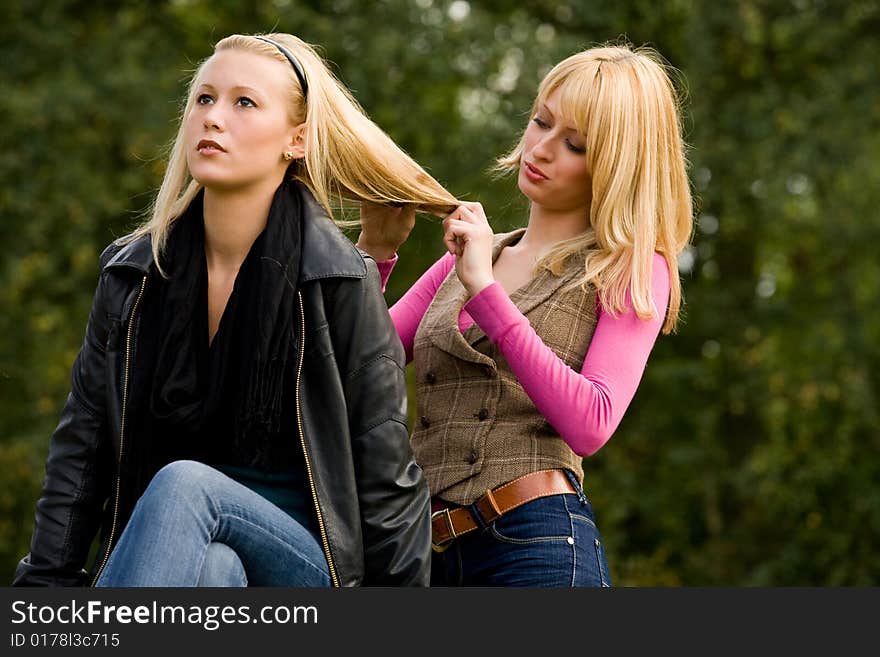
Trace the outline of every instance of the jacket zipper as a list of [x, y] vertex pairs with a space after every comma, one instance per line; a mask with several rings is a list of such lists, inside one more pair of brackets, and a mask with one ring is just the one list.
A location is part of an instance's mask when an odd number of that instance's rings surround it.
[[117, 521], [121, 482], [121, 465], [124, 442], [127, 395], [128, 391], [130, 356], [132, 339], [137, 309], [145, 288], [147, 277], [143, 276], [139, 292], [131, 312], [126, 339], [126, 347], [123, 382], [123, 395], [120, 430], [120, 447], [117, 459], [117, 467], [113, 515], [107, 550], [92, 583], [93, 588], [106, 565], [113, 548], [113, 542]]
[[302, 293], [298, 290], [298, 297], [301, 321], [300, 350], [295, 387], [297, 421], [300, 440], [303, 451], [307, 473], [314, 505], [317, 513], [317, 517], [324, 551], [327, 560], [332, 583], [334, 587], [339, 587], [339, 582], [335, 567], [330, 550], [329, 543], [317, 493], [304, 436], [300, 400], [300, 387], [302, 368], [304, 360], [305, 334], [305, 325], [304, 306], [302, 298]]

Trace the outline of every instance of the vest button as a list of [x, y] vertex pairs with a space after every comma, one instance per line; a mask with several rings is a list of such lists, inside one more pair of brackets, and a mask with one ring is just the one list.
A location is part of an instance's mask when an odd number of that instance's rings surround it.
[[421, 416], [420, 421], [421, 426], [425, 428], [427, 428], [430, 426], [430, 422], [426, 416]]
[[425, 379], [428, 384], [434, 384], [436, 381], [436, 375], [432, 372], [428, 372], [426, 375]]
[[489, 417], [489, 413], [487, 409], [485, 408], [481, 408], [477, 414], [477, 418], [481, 421], [485, 420]]
[[478, 458], [478, 455], [476, 451], [471, 451], [466, 459], [468, 463], [472, 465], [475, 464]]

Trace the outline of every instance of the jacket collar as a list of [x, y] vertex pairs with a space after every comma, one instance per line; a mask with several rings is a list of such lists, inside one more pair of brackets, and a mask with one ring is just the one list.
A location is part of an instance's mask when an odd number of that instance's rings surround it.
[[[335, 224], [307, 187], [303, 183], [298, 183], [302, 192], [304, 216], [303, 239], [303, 250], [300, 277], [301, 282], [327, 278], [365, 278], [367, 270], [363, 257], [359, 251]], [[135, 270], [142, 275], [150, 274], [154, 263], [150, 235], [145, 235], [121, 247], [104, 265], [103, 271], [119, 268]]]

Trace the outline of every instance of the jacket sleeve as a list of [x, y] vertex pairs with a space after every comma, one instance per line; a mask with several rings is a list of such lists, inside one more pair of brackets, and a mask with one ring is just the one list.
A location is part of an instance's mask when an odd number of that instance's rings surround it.
[[[88, 584], [88, 575], [84, 568], [90, 546], [99, 526], [102, 506], [110, 491], [109, 480], [112, 469], [112, 450], [109, 445], [105, 409], [106, 380], [105, 353], [110, 322], [105, 304], [105, 281], [102, 275], [95, 294], [82, 346], [72, 366], [71, 387], [58, 424], [51, 438], [41, 494], [36, 506], [35, 521], [29, 552], [19, 563], [14, 576], [13, 586], [80, 586]], [[110, 256], [106, 250], [102, 257], [102, 265]]]
[[381, 292], [380, 281], [375, 262], [366, 256], [367, 278], [347, 281], [339, 286], [335, 306], [338, 310], [334, 328], [338, 344], [347, 345], [343, 353], [337, 353], [342, 372], [352, 440], [352, 449], [365, 548], [365, 585], [399, 586], [404, 585], [427, 586], [430, 578], [431, 537], [429, 492], [420, 467], [416, 463], [410, 446], [406, 412], [406, 385], [404, 373], [404, 352]]

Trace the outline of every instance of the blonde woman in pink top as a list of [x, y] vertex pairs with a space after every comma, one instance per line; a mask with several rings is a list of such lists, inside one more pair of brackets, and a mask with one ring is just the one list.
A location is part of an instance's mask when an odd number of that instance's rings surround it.
[[[518, 188], [531, 201], [523, 229], [495, 236], [481, 204], [464, 202], [442, 222], [447, 251], [389, 311], [409, 359], [415, 361], [418, 416], [411, 443], [433, 494], [433, 548], [432, 585], [609, 586], [612, 581], [593, 511], [583, 489], [583, 461], [609, 441], [634, 395], [657, 335], [675, 330], [682, 300], [676, 262], [692, 233], [692, 208], [676, 92], [660, 56], [649, 48], [597, 47], [569, 56], [550, 71], [539, 86], [527, 126], [512, 152], [499, 159], [499, 168], [516, 171]], [[376, 259], [385, 282], [414, 223], [414, 211], [365, 204], [358, 246]]]

